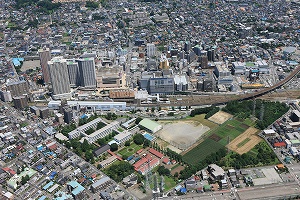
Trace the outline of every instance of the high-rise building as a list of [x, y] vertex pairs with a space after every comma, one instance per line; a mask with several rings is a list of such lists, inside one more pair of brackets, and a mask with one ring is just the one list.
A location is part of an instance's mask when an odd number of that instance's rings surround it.
[[49, 117], [49, 110], [46, 106], [45, 108], [41, 108], [40, 111], [40, 118], [45, 119]]
[[78, 62], [80, 77], [80, 86], [89, 88], [93, 88], [96, 87], [96, 78], [95, 67], [95, 63], [94, 58], [85, 58], [76, 60]]
[[11, 95], [12, 97], [19, 96], [26, 94], [30, 93], [29, 92], [29, 87], [27, 81], [23, 80], [18, 80], [20, 81], [11, 81], [6, 84], [7, 88], [7, 90], [11, 92]]
[[200, 59], [201, 64], [200, 62], [201, 67], [202, 68], [204, 68], [202, 69], [208, 68], [208, 58], [205, 54], [205, 56], [201, 56]]
[[79, 67], [77, 62], [74, 61], [76, 60], [67, 60], [67, 66], [69, 77], [70, 85], [71, 87], [75, 87], [80, 85], [80, 78]]
[[19, 97], [14, 97], [13, 99], [14, 107], [17, 109], [23, 109], [28, 106], [27, 97], [25, 96], [17, 96]]
[[61, 57], [56, 57], [52, 59], [48, 63], [49, 70], [50, 74], [50, 78], [52, 87], [53, 94], [56, 95], [70, 93], [70, 85], [68, 71], [67, 64], [66, 60]]
[[147, 55], [148, 57], [152, 57], [156, 55], [156, 49], [155, 44], [149, 43], [148, 43], [146, 48], [147, 52]]
[[64, 117], [64, 122], [68, 124], [72, 121], [73, 117], [73, 113], [72, 109], [68, 107], [64, 107], [63, 109]]
[[186, 41], [184, 45], [184, 51], [187, 52], [190, 50], [191, 50], [192, 46], [190, 42], [188, 41]]
[[43, 48], [38, 51], [41, 65], [44, 81], [45, 83], [49, 83], [50, 82], [50, 78], [48, 66], [48, 60], [49, 62], [51, 58], [50, 49], [48, 48]]
[[2, 101], [7, 102], [11, 102], [12, 100], [11, 92], [9, 91], [4, 91], [0, 90], [0, 97]]
[[209, 49], [207, 52], [208, 61], [213, 61], [214, 63], [215, 59], [215, 50], [213, 49]]

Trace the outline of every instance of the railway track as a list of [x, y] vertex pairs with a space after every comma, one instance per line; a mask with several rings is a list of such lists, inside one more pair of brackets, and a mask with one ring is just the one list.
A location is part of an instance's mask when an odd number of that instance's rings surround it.
[[[174, 100], [169, 104], [159, 104], [161, 103], [153, 104], [142, 104], [137, 106], [140, 107], [149, 107], [170, 106], [191, 106], [212, 105], [216, 105], [225, 104], [229, 102], [230, 101], [236, 100], [240, 101], [243, 100], [247, 100], [260, 97], [260, 98], [265, 99], [271, 99], [282, 96], [282, 95], [278, 95], [281, 94], [274, 91], [279, 88], [284, 85], [294, 78], [299, 72], [300, 71], [300, 67], [297, 67], [284, 79], [272, 86], [258, 91], [253, 93], [244, 94], [236, 95], [203, 95], [198, 95], [188, 96], [179, 101], [178, 100]], [[285, 95], [282, 97], [295, 97], [294, 94], [290, 94], [290, 92], [286, 92], [287, 95]], [[270, 94], [273, 90], [275, 94]], [[133, 103], [132, 106], [136, 106]], [[300, 95], [296, 96], [296, 97], [300, 96]]]

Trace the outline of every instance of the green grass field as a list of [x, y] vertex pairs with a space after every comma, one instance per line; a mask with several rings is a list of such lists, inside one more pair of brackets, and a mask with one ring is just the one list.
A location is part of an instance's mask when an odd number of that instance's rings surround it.
[[[234, 119], [227, 121], [218, 127], [214, 128], [213, 129], [209, 131], [208, 136], [206, 139], [194, 148], [185, 154], [183, 156], [183, 160], [188, 163], [191, 164], [195, 164], [204, 159], [209, 155], [216, 152], [221, 148], [226, 146], [228, 143], [228, 138], [230, 142], [231, 141], [242, 133], [247, 129], [249, 125], [253, 124], [252, 120], [250, 119], [243, 120], [237, 119]], [[211, 138], [210, 137], [210, 136], [215, 136]]]
[[164, 180], [165, 186], [164, 184], [165, 191], [164, 189], [165, 192], [170, 190], [172, 188], [176, 186], [176, 182], [172, 177], [164, 176]]
[[191, 164], [195, 164], [204, 159], [209, 155], [212, 153], [217, 152], [220, 148], [224, 147], [221, 144], [209, 138], [208, 138], [184, 155], [183, 156], [183, 160], [188, 163]]
[[118, 150], [118, 154], [120, 154], [122, 156], [127, 156], [127, 157], [132, 155], [137, 151], [143, 148], [142, 147], [142, 146], [136, 144], [132, 142], [130, 146], [126, 147], [125, 147], [119, 151]]

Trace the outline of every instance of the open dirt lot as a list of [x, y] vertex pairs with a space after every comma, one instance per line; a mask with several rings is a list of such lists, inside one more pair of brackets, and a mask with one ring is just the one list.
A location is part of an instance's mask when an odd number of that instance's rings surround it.
[[219, 111], [209, 118], [207, 119], [213, 122], [218, 124], [222, 124], [229, 119], [233, 117], [231, 114], [221, 111]]
[[198, 140], [205, 132], [209, 130], [209, 127], [205, 126], [198, 122], [192, 121], [177, 121], [175, 122], [159, 122], [163, 125], [163, 129], [156, 133], [156, 136], [166, 141], [172, 145], [180, 149], [186, 149]]
[[259, 131], [259, 130], [253, 127], [249, 127], [248, 129], [232, 141], [226, 146], [231, 150], [236, 152], [241, 155], [244, 153], [246, 153], [249, 151], [257, 144], [262, 140], [257, 134]]
[[24, 61], [23, 65], [21, 69], [21, 71], [27, 71], [25, 70], [31, 69], [35, 70], [37, 66], [38, 67], [40, 66], [40, 62], [39, 60], [35, 60], [31, 61], [31, 60], [29, 61]]

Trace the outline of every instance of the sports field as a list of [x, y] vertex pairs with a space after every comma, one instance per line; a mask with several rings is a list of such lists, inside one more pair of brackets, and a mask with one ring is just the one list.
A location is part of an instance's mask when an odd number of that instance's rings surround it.
[[213, 122], [218, 124], [222, 124], [233, 117], [234, 116], [230, 114], [223, 111], [219, 111], [209, 118], [207, 119]]
[[194, 148], [192, 149], [188, 152], [183, 155], [183, 160], [188, 163], [191, 164], [195, 164], [204, 159], [209, 155], [216, 152], [221, 148], [226, 146], [229, 142], [233, 140], [246, 130], [248, 129], [250, 124], [252, 124], [252, 121], [248, 119], [244, 120], [240, 119], [234, 119], [227, 121], [218, 127], [213, 129], [209, 131], [208, 136], [206, 139]]
[[257, 134], [259, 131], [259, 130], [253, 127], [250, 127], [244, 132], [228, 144], [227, 147], [231, 150], [241, 155], [248, 152], [249, 151], [257, 144], [262, 140]]
[[209, 130], [209, 127], [205, 126], [198, 122], [194, 121], [172, 121], [170, 122], [161, 122], [159, 123], [163, 124], [163, 129], [156, 133], [156, 136], [160, 138], [174, 146], [182, 150], [183, 150], [188, 148], [198, 140], [203, 134]]

